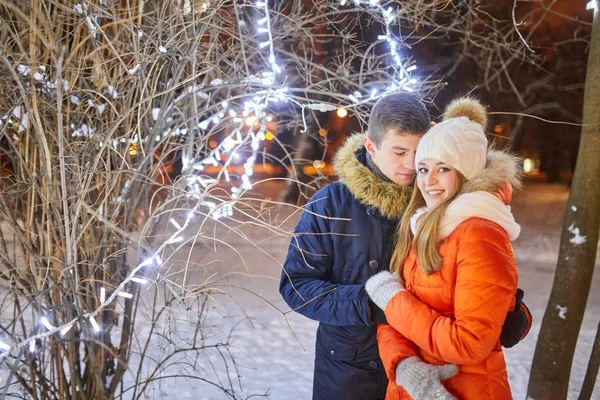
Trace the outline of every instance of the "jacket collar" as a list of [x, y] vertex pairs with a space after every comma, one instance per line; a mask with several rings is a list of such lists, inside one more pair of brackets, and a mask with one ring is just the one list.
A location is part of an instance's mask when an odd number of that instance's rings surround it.
[[361, 203], [377, 209], [384, 216], [391, 219], [401, 219], [412, 193], [412, 188], [398, 185], [390, 181], [386, 182], [371, 171], [366, 164], [366, 150], [363, 146], [365, 134], [354, 134], [347, 139], [345, 143], [336, 154], [334, 162], [334, 167], [339, 177], [339, 182], [346, 186], [357, 200]]

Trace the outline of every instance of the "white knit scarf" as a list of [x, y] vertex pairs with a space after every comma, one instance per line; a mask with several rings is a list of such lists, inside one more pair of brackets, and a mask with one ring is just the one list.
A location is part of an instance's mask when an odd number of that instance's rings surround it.
[[[520, 233], [520, 225], [515, 222], [513, 214], [511, 213], [510, 206], [506, 205], [496, 196], [488, 192], [480, 191], [461, 194], [449, 204], [446, 211], [440, 226], [440, 237], [442, 240], [449, 236], [461, 223], [470, 218], [476, 217], [492, 221], [501, 226], [507, 233], [511, 241], [516, 240]], [[412, 233], [415, 234], [417, 229], [417, 219], [427, 212], [428, 208], [424, 207], [417, 210], [411, 218], [410, 224]]]

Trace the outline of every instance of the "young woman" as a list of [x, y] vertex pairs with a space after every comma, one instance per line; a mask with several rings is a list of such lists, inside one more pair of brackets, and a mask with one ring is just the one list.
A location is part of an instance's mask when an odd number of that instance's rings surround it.
[[486, 114], [481, 104], [471, 99], [459, 99], [450, 104], [446, 111], [444, 121], [436, 125], [421, 139], [416, 152], [417, 185], [397, 234], [397, 245], [391, 263], [392, 272], [381, 272], [367, 280], [366, 289], [373, 301], [384, 310], [389, 325], [378, 325], [378, 344], [389, 381], [386, 399], [421, 399], [502, 400], [512, 399], [503, 353], [499, 338], [508, 311], [514, 307], [518, 276], [513, 252], [510, 242], [518, 237], [520, 230], [508, 207], [513, 187], [519, 186], [518, 159], [505, 153], [489, 150], [485, 134]]

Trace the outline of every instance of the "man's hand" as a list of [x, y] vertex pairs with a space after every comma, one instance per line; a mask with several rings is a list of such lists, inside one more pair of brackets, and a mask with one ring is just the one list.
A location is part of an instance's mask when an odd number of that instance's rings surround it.
[[450, 400], [456, 400], [456, 397], [450, 394], [441, 383], [441, 381], [455, 376], [458, 372], [458, 368], [455, 364], [435, 365], [427, 364], [418, 357], [414, 356], [406, 359], [399, 363], [396, 369], [396, 383], [404, 388], [413, 399]]
[[388, 324], [384, 311], [380, 308], [370, 299], [369, 300], [369, 311], [371, 316], [371, 320], [374, 324], [378, 323], [379, 324]]
[[392, 297], [397, 293], [406, 289], [401, 285], [397, 278], [397, 274], [387, 271], [383, 271], [368, 279], [365, 285], [366, 290], [373, 302], [384, 311]]

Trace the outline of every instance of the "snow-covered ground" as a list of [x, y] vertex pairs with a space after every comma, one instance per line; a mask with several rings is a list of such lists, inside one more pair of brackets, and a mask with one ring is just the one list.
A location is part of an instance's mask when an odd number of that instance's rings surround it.
[[[264, 394], [273, 399], [310, 399], [316, 323], [292, 312], [283, 314], [289, 310], [278, 294], [278, 282], [289, 239], [282, 237], [267, 238], [263, 232], [264, 241], [259, 244], [270, 256], [262, 254], [253, 246], [243, 240], [231, 238], [231, 242], [244, 257], [246, 267], [239, 256], [221, 246], [194, 248], [191, 252], [193, 261], [206, 265], [202, 277], [212, 272], [218, 274], [238, 272], [226, 280], [233, 286], [226, 289], [237, 302], [229, 301], [226, 296], [215, 296], [221, 311], [212, 310], [209, 320], [225, 331], [234, 327], [233, 334], [234, 352], [239, 369], [239, 379], [242, 389], [237, 389], [240, 399], [253, 394]], [[529, 184], [513, 203], [513, 210], [522, 227], [521, 237], [514, 243], [520, 274], [520, 286], [526, 291], [525, 299], [533, 314], [534, 324], [528, 337], [514, 348], [505, 350], [511, 385], [515, 399], [525, 399], [530, 367], [541, 322], [551, 289], [558, 252], [561, 225], [569, 189], [561, 185]], [[576, 399], [582, 383], [600, 315], [600, 275], [595, 274], [572, 370], [569, 399]], [[169, 383], [163, 382], [162, 393], [170, 399], [176, 389], [178, 399], [217, 399], [228, 398], [224, 393], [196, 382], [179, 380]], [[288, 213], [278, 214], [275, 209], [270, 215], [274, 221], [282, 221]], [[291, 230], [297, 217], [286, 221], [285, 227]], [[259, 242], [260, 233], [245, 231], [249, 235], [259, 235], [251, 239], [254, 243]], [[593, 398], [600, 399], [600, 383], [597, 383]], [[238, 285], [257, 294], [236, 288], [232, 285]], [[199, 276], [192, 279], [203, 279]]]

